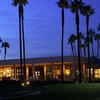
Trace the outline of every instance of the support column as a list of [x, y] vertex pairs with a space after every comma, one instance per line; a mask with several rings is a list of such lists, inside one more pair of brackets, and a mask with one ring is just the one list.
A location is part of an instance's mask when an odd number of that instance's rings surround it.
[[54, 63], [52, 63], [51, 66], [51, 73], [53, 80], [54, 78]]
[[74, 55], [73, 58], [72, 66], [73, 70], [73, 78], [76, 78], [76, 61]]
[[65, 63], [63, 66], [63, 74], [65, 80]]
[[46, 79], [46, 65], [44, 65], [44, 79]]
[[83, 78], [85, 81], [85, 63], [83, 63]]
[[14, 65], [14, 78], [16, 78], [16, 65]]
[[33, 63], [32, 66], [32, 77], [35, 78], [35, 68]]
[[26, 78], [28, 81], [29, 77], [29, 69], [27, 65], [26, 67]]

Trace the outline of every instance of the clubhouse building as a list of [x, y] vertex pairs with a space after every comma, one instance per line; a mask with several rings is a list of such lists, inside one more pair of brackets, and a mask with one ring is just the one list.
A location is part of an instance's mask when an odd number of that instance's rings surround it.
[[[26, 78], [29, 79], [35, 79], [42, 80], [40, 79], [44, 80], [47, 79], [48, 76], [53, 77], [51, 78], [61, 79], [62, 73], [62, 68], [61, 57], [59, 56], [55, 57], [51, 57], [35, 58], [26, 58], [26, 66], [25, 64], [26, 70]], [[19, 59], [12, 59], [10, 60], [0, 60], [0, 78], [5, 77], [12, 77], [18, 79], [21, 74], [20, 61]], [[75, 57], [71, 56], [64, 56], [63, 73], [64, 71], [64, 79], [67, 80], [72, 77], [73, 77], [73, 75], [77, 74], [78, 76], [79, 72], [78, 63], [78, 58], [76, 55]], [[93, 58], [92, 57], [90, 61], [91, 63], [91, 78], [94, 79], [99, 79], [100, 77], [100, 59]], [[82, 79], [88, 79], [89, 77], [89, 71], [88, 62], [88, 58], [84, 57], [81, 57], [81, 67]], [[22, 72], [23, 72], [24, 67], [23, 65]]]

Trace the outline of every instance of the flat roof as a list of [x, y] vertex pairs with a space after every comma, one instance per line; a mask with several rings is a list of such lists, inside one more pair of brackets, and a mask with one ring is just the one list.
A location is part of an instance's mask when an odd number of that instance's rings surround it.
[[[26, 64], [30, 64], [43, 63], [55, 63], [63, 61], [61, 59], [63, 58], [61, 56], [56, 56], [54, 57], [47, 57], [33, 58], [27, 58], [25, 59], [26, 63]], [[6, 60], [0, 60], [0, 65], [9, 65], [16, 64], [20, 64], [20, 59], [8, 59]], [[65, 56], [63, 57], [64, 62], [75, 62], [73, 61], [78, 62], [78, 57], [76, 56]], [[100, 64], [100, 59], [92, 58], [90, 59], [91, 63], [98, 64]], [[88, 63], [88, 58], [86, 57], [81, 57], [81, 62]]]

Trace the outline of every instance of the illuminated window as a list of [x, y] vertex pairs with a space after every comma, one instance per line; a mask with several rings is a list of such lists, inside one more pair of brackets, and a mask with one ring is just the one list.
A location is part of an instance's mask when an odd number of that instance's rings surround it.
[[60, 75], [60, 70], [57, 70], [57, 75]]
[[95, 78], [100, 78], [100, 69], [94, 69], [94, 74]]
[[35, 76], [40, 76], [40, 71], [35, 71]]
[[70, 70], [66, 69], [65, 72], [66, 75], [70, 75]]

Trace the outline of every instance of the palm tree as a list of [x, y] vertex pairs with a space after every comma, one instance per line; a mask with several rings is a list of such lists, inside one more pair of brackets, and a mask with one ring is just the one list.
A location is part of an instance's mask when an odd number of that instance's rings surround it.
[[87, 32], [88, 44], [88, 56], [89, 70], [89, 80], [91, 83], [91, 70], [90, 57], [90, 52], [89, 39], [89, 33], [88, 35], [89, 31], [89, 20], [90, 16], [94, 14], [94, 12], [95, 14], [94, 9], [93, 10], [91, 5], [84, 5], [84, 6], [81, 10], [81, 14], [85, 16], [86, 18], [86, 28]]
[[0, 43], [2, 43], [2, 38], [0, 36]]
[[[74, 56], [76, 56], [76, 53], [75, 42], [77, 39], [76, 35], [74, 34], [70, 35], [70, 36], [68, 40], [68, 43], [66, 44], [70, 44], [72, 52], [72, 57], [73, 55], [74, 60], [74, 63], [77, 63], [75, 61], [75, 57]], [[73, 68], [74, 66], [73, 71], [73, 78], [75, 78], [75, 83], [76, 81], [76, 64], [73, 64], [74, 65]]]
[[8, 48], [10, 48], [10, 44], [7, 42], [2, 42], [2, 43], [1, 47], [4, 48], [4, 61], [6, 59], [7, 49]]
[[80, 54], [80, 45], [79, 32], [79, 12], [82, 7], [83, 7], [84, 3], [83, 4], [82, 0], [73, 0], [75, 1], [71, 1], [70, 8], [73, 14], [74, 13], [75, 14], [76, 26], [77, 36], [78, 50], [78, 62], [79, 70], [79, 74], [80, 84], [82, 82], [81, 75], [81, 67]]
[[97, 31], [100, 31], [100, 22], [97, 28]]
[[[22, 42], [23, 44], [23, 55], [24, 69], [24, 80], [26, 76], [25, 60], [25, 44], [24, 31], [24, 10], [23, 6], [24, 6], [29, 3], [28, 2], [27, 0], [13, 0], [13, 1], [12, 5], [16, 7], [16, 6], [20, 6], [17, 8], [19, 9], [18, 14], [19, 12], [19, 31], [20, 45], [20, 59], [21, 73], [21, 82], [22, 80]], [[22, 30], [22, 34], [21, 32]]]
[[0, 42], [2, 42], [1, 36], [0, 38]]
[[76, 56], [76, 53], [75, 42], [77, 38], [75, 34], [73, 34], [69, 37], [67, 45], [68, 44], [70, 44], [73, 56]]
[[[80, 46], [79, 44], [80, 49], [80, 53], [82, 57], [82, 52], [81, 45], [82, 47], [81, 43], [82, 45], [82, 41], [84, 38], [84, 33], [83, 35], [81, 31], [79, 34], [79, 42]], [[77, 38], [78, 40], [78, 37]]]
[[94, 31], [91, 27], [91, 29], [89, 29], [88, 33], [90, 36], [91, 40], [90, 43], [91, 41], [92, 53], [93, 58], [94, 56], [94, 50], [93, 45], [95, 33], [95, 29]]
[[97, 59], [99, 55], [100, 45], [100, 34], [96, 34], [94, 37], [94, 40], [98, 41], [97, 42], [97, 49], [98, 47], [97, 54]]
[[84, 57], [86, 57], [86, 46], [85, 41], [82, 45], [81, 43], [81, 47], [83, 48], [84, 53]]
[[62, 22], [62, 33], [61, 46], [62, 44], [61, 49], [62, 61], [62, 83], [64, 81], [63, 70], [63, 50], [64, 38], [64, 10], [65, 6], [67, 9], [69, 7], [68, 0], [67, 1], [65, 0], [59, 0], [59, 2], [58, 0], [56, 4], [58, 5], [58, 8], [59, 6], [62, 10], [61, 9]]
[[[2, 43], [2, 38], [0, 36], [0, 43]], [[1, 51], [0, 49], [0, 53], [1, 55]]]
[[89, 36], [89, 40], [87, 37], [84, 37], [84, 43], [86, 46], [88, 52], [88, 40], [89, 42], [90, 44], [91, 42], [92, 41], [90, 37]]
[[[94, 40], [98, 41], [97, 42], [97, 48], [98, 48], [96, 57], [98, 58], [99, 54], [100, 46], [100, 34], [98, 33], [94, 35]], [[100, 24], [99, 22], [97, 29], [97, 31], [100, 31]]]

